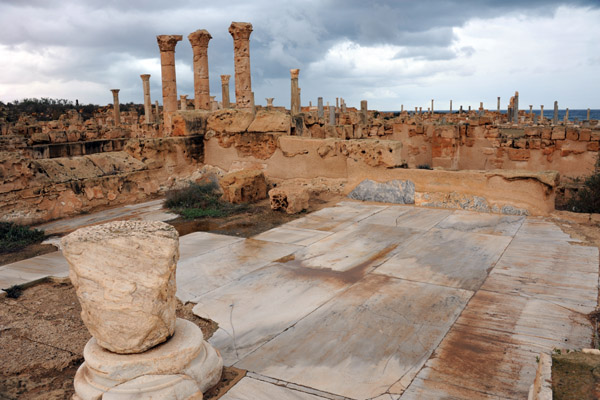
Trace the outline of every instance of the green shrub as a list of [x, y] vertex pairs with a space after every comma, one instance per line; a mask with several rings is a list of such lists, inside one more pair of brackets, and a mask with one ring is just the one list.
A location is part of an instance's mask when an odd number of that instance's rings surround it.
[[600, 213], [600, 158], [599, 156], [594, 173], [585, 180], [581, 189], [579, 189], [575, 196], [568, 201], [568, 208], [570, 211], [582, 213]]
[[237, 211], [241, 211], [245, 209], [245, 205], [234, 205], [221, 200], [221, 195], [218, 185], [213, 182], [203, 184], [190, 183], [188, 187], [181, 189], [173, 190], [167, 193], [165, 206], [185, 218], [192, 219], [210, 217], [223, 217]]
[[42, 241], [45, 237], [44, 232], [36, 229], [32, 229], [26, 226], [23, 226], [8, 222], [0, 222], [0, 253], [5, 253], [17, 251], [31, 244], [38, 243]]

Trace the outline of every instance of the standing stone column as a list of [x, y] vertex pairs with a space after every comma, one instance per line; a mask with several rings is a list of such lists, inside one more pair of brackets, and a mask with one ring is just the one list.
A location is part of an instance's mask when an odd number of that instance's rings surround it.
[[267, 106], [266, 104], [267, 109], [271, 110], [270, 109], [274, 106], [273, 105], [274, 98], [265, 98], [266, 102], [267, 100]]
[[452, 105], [452, 100], [450, 100], [449, 114], [452, 114], [452, 107], [453, 103]]
[[590, 119], [590, 108], [588, 108], [587, 111], [587, 116], [586, 118], [588, 122]]
[[187, 95], [180, 95], [180, 109], [183, 111], [187, 110]]
[[140, 76], [143, 82], [144, 105], [145, 123], [148, 124], [151, 124], [152, 108], [150, 92], [150, 85], [149, 81], [151, 74], [142, 74]]
[[569, 108], [566, 108], [566, 110], [564, 118], [564, 124], [566, 125], [568, 123], [569, 117]]
[[530, 111], [531, 112], [529, 112], [532, 117], [533, 113], [533, 105], [529, 105]]
[[497, 99], [497, 112], [500, 113], [501, 107], [501, 97], [498, 96]]
[[556, 100], [554, 103], [554, 111], [552, 123], [555, 125], [559, 124], [558, 123], [558, 103]]
[[519, 115], [519, 105], [518, 98], [519, 100], [519, 95], [518, 91], [516, 91], [514, 96], [513, 113], [513, 121], [516, 125], [517, 124], [520, 122], [518, 121]]
[[223, 109], [230, 108], [230, 95], [229, 82], [231, 75], [221, 75], [222, 91], [222, 103]]
[[360, 115], [362, 124], [367, 124], [368, 118], [368, 114], [367, 101], [365, 100], [361, 100], [361, 113]]
[[194, 108], [197, 110], [210, 110], [210, 99], [209, 76], [208, 58], [207, 51], [209, 42], [212, 37], [208, 31], [201, 29], [191, 33], [188, 36], [193, 52], [194, 93]]
[[232, 22], [229, 28], [229, 32], [233, 38], [234, 44], [235, 89], [236, 99], [236, 108], [252, 108], [252, 98], [250, 62], [249, 43], [249, 38], [252, 31], [252, 24], [241, 22]]
[[323, 99], [322, 97], [318, 97], [318, 118], [324, 118], [324, 114]]
[[121, 89], [111, 89], [113, 96], [114, 119], [114, 125], [118, 127], [121, 125], [120, 116], [120, 107], [118, 94], [120, 90]]
[[336, 125], [336, 117], [335, 108], [332, 106], [328, 106], [329, 112], [329, 125], [333, 125], [332, 126]]
[[432, 99], [431, 102], [431, 109], [430, 111], [432, 116], [434, 112], [434, 99]]
[[161, 57], [161, 71], [163, 102], [163, 118], [165, 131], [170, 131], [171, 127], [171, 117], [172, 113], [176, 112], [178, 108], [175, 63], [175, 49], [177, 42], [182, 40], [182, 35], [158, 35], [157, 40]]
[[540, 107], [540, 122], [542, 122], [543, 124], [544, 114], [543, 116], [544, 112], [544, 107], [542, 104]]
[[290, 69], [291, 79], [291, 103], [290, 110], [292, 115], [298, 114], [299, 110], [299, 89], [298, 85], [299, 69]]

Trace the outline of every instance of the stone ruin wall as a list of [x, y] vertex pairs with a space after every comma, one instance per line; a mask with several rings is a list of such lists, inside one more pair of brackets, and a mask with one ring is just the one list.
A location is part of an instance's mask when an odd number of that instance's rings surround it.
[[[56, 121], [38, 122], [28, 117], [8, 126], [3, 124], [0, 139], [0, 214], [2, 219], [33, 223], [69, 216], [104, 207], [141, 201], [161, 194], [178, 183], [197, 177], [203, 164], [215, 166], [227, 171], [244, 168], [262, 168], [268, 177], [275, 180], [326, 178], [347, 180], [348, 191], [363, 179], [387, 180], [412, 178], [422, 187], [420, 204], [494, 211], [490, 205], [475, 205], [475, 197], [491, 198], [491, 202], [514, 203], [516, 208], [533, 210], [537, 214], [550, 213], [556, 192], [569, 186], [568, 178], [590, 175], [597, 158], [600, 139], [600, 128], [595, 120], [585, 126], [514, 126], [494, 120], [495, 116], [459, 115], [392, 115], [370, 111], [366, 125], [361, 120], [361, 112], [351, 108], [335, 114], [335, 125], [305, 106], [296, 116], [283, 108], [265, 108], [256, 106], [255, 111], [230, 109], [213, 111], [193, 110], [175, 112], [169, 130], [163, 130], [160, 122], [148, 124], [136, 112], [121, 113], [121, 126], [115, 126], [110, 110], [97, 113], [92, 119], [84, 121], [75, 113], [68, 113]], [[553, 179], [538, 172], [558, 171], [561, 181], [552, 184]], [[445, 169], [430, 171], [416, 168], [424, 166]], [[498, 180], [512, 182], [509, 190]], [[508, 194], [502, 198], [499, 187]], [[511, 170], [527, 171], [516, 175]]]

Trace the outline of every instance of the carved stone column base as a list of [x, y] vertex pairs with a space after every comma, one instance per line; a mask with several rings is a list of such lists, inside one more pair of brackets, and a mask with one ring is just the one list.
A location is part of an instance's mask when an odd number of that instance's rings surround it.
[[223, 362], [219, 352], [204, 340], [201, 330], [194, 323], [181, 319], [177, 319], [174, 335], [167, 341], [145, 352], [137, 354], [121, 354], [113, 353], [99, 346], [93, 337], [84, 348], [84, 362], [77, 371], [74, 382], [75, 391], [74, 400], [107, 400], [144, 399], [202, 399], [202, 394], [217, 383], [221, 377]]

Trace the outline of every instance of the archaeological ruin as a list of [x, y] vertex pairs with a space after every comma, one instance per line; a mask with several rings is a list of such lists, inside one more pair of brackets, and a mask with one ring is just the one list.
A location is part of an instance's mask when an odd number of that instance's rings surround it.
[[[234, 71], [220, 76], [221, 88], [209, 86], [211, 32], [201, 29], [187, 34], [157, 35], [161, 78], [140, 70], [143, 111], [119, 111], [119, 89], [112, 89], [113, 105], [97, 109], [87, 120], [76, 109], [48, 122], [27, 114], [12, 122], [0, 115], [0, 221], [37, 225], [162, 198], [170, 190], [217, 176], [226, 201], [238, 204], [269, 198], [273, 210], [295, 214], [311, 211], [310, 202], [324, 192], [345, 197], [343, 202], [249, 239], [194, 233], [180, 238], [175, 229], [162, 222], [122, 221], [82, 228], [62, 238], [62, 253], [82, 308], [82, 318], [92, 337], [83, 350], [84, 360], [75, 377], [75, 399], [167, 398], [199, 398], [220, 380], [223, 365], [248, 371], [230, 399], [246, 399], [240, 392], [261, 393], [263, 384], [302, 392], [302, 399], [379, 399], [478, 398], [483, 393], [496, 398], [521, 398], [546, 391], [535, 356], [559, 346], [581, 348], [593, 331], [586, 316], [597, 306], [598, 249], [568, 235], [548, 220], [560, 211], [595, 170], [600, 152], [600, 121], [593, 119], [559, 119], [557, 101], [553, 111], [537, 114], [519, 104], [519, 93], [492, 106], [466, 110], [449, 100], [449, 111], [434, 98], [425, 108], [399, 103], [399, 113], [372, 110], [367, 99], [352, 105], [342, 97], [301, 98], [301, 69], [291, 68], [289, 107], [274, 106], [272, 96], [262, 106], [253, 95], [251, 69], [252, 23], [232, 22], [229, 28], [233, 45]], [[219, 329], [207, 343], [196, 325], [175, 317], [176, 295], [183, 302], [194, 302], [197, 316], [218, 322]], [[190, 45], [193, 52], [193, 93], [178, 93], [175, 64], [177, 47]], [[383, 313], [405, 320], [401, 328], [384, 326]], [[162, 81], [162, 99], [150, 91], [150, 78]], [[598, 213], [581, 216], [587, 223], [600, 224]], [[383, 337], [381, 346], [365, 344], [366, 337]], [[567, 263], [578, 275], [562, 269]], [[342, 303], [329, 302], [337, 295]]]

